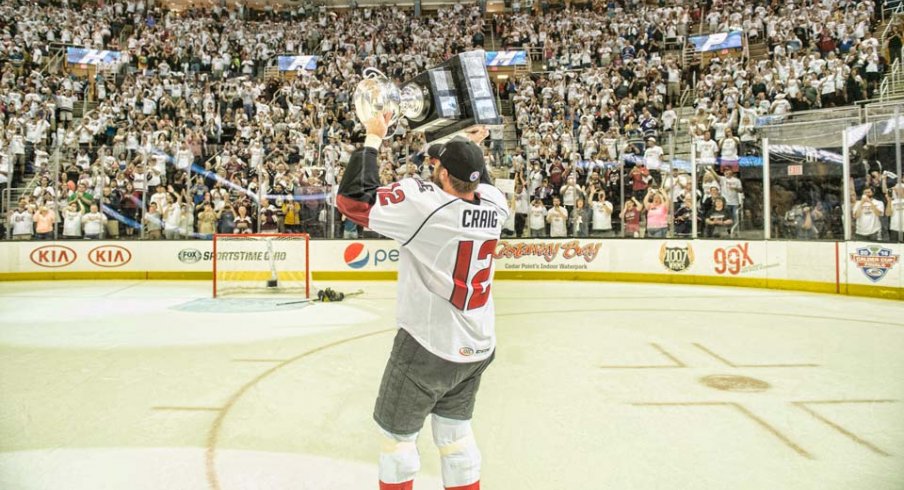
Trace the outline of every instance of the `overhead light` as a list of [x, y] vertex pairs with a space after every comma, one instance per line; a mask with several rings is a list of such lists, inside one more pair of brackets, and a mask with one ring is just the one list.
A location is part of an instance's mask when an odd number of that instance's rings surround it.
[[509, 78], [509, 76], [504, 74], [501, 74], [496, 77], [500, 80], [504, 80]]

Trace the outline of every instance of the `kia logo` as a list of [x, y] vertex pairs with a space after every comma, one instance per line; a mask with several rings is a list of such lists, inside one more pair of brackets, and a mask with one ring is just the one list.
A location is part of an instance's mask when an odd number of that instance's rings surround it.
[[71, 264], [76, 260], [77, 256], [76, 252], [72, 249], [68, 247], [59, 245], [49, 245], [35, 248], [29, 256], [30, 260], [35, 264], [42, 267], [53, 268], [64, 267]]
[[474, 355], [474, 351], [472, 348], [468, 347], [461, 347], [459, 350], [459, 354], [466, 357]]
[[101, 267], [106, 267], [110, 268], [123, 266], [131, 260], [132, 256], [131, 252], [126, 248], [116, 245], [101, 245], [89, 251], [88, 256], [89, 260], [94, 264]]

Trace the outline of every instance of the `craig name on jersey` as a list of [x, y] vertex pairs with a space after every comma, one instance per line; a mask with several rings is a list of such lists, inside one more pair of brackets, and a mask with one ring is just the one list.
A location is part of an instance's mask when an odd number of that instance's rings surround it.
[[466, 208], [461, 210], [461, 216], [460, 223], [463, 228], [487, 229], [495, 229], [498, 224], [498, 214], [496, 210], [492, 209], [468, 209]]

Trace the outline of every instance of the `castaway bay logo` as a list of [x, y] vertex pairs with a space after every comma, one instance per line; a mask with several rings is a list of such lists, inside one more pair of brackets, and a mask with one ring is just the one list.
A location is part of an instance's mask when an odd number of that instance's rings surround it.
[[869, 247], [858, 248], [855, 253], [850, 254], [850, 259], [855, 263], [856, 267], [861, 269], [866, 276], [873, 282], [878, 282], [892, 269], [899, 259], [899, 255], [893, 253], [893, 250], [879, 246], [867, 246]]
[[[519, 242], [499, 241], [494, 252], [494, 259], [505, 259], [502, 263], [504, 269], [521, 269], [584, 270], [588, 269], [588, 264], [597, 259], [603, 242], [592, 242], [576, 240], [569, 241], [535, 241]], [[537, 259], [541, 259], [538, 263]]]
[[693, 249], [689, 242], [680, 245], [676, 244], [663, 243], [660, 248], [659, 259], [662, 264], [669, 270], [675, 272], [682, 272], [690, 268], [695, 259]]
[[542, 257], [547, 262], [552, 262], [561, 256], [562, 259], [568, 260], [579, 258], [587, 262], [591, 262], [596, 259], [602, 244], [601, 242], [586, 242], [582, 243], [578, 240], [564, 242], [545, 241], [517, 242], [499, 241], [494, 255], [496, 259], [504, 258], [519, 259], [523, 257], [536, 256]]

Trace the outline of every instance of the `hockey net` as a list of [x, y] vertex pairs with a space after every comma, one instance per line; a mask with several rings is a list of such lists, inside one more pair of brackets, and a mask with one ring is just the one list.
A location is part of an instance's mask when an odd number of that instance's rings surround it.
[[310, 298], [311, 291], [309, 263], [309, 236], [305, 234], [216, 234], [213, 238], [213, 297], [220, 297], [233, 295], [248, 296], [260, 296], [283, 295]]

